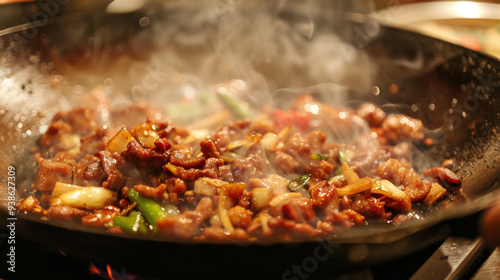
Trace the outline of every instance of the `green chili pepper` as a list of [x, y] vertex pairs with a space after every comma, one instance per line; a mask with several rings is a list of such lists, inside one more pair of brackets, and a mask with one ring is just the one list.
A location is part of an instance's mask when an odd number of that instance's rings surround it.
[[220, 88], [217, 92], [217, 94], [220, 98], [221, 102], [231, 113], [233, 115], [238, 118], [242, 119], [249, 118], [253, 118], [253, 114], [252, 113], [248, 107], [248, 104], [240, 100], [234, 96], [224, 88]]
[[313, 154], [312, 155], [311, 153], [310, 158], [313, 159], [327, 160], [329, 159], [329, 155]]
[[137, 202], [137, 208], [144, 216], [147, 222], [153, 227], [153, 231], [156, 232], [156, 223], [158, 219], [162, 218], [166, 218], [172, 215], [169, 212], [165, 210], [153, 199], [149, 198], [142, 195], [132, 188], [126, 193], [131, 202]]
[[[346, 152], [344, 148], [340, 148], [339, 151], [339, 155], [340, 163], [342, 164], [342, 162], [347, 162]], [[340, 167], [335, 171], [335, 175], [339, 175], [343, 174], [343, 172], [342, 165], [340, 165]]]
[[117, 226], [121, 228], [124, 232], [133, 234], [137, 234], [137, 233], [145, 235], [148, 233], [148, 227], [145, 220], [144, 219], [140, 213], [136, 211], [131, 211], [128, 217], [122, 216], [118, 216], [113, 219], [113, 226]]
[[295, 192], [295, 191], [299, 191], [300, 189], [305, 187], [305, 186], [308, 182], [310, 180], [311, 176], [310, 174], [307, 174], [300, 176], [291, 181], [290, 182], [288, 185], [289, 190]]

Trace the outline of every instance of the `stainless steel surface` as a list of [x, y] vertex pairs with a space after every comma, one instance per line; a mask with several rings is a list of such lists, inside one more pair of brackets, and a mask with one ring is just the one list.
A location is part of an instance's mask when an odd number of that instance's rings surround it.
[[485, 250], [486, 246], [484, 240], [479, 238], [472, 240], [466, 238], [456, 237], [449, 237], [438, 249], [411, 278], [413, 280], [444, 279], [459, 279], [466, 274], [468, 270], [474, 263], [479, 255]]
[[500, 279], [500, 249], [498, 246], [481, 266], [471, 279], [474, 280], [482, 280], [487, 279], [496, 280]]

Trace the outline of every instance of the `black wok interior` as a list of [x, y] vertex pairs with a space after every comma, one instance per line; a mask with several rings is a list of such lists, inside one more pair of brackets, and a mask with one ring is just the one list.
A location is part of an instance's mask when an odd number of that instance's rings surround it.
[[[446, 237], [451, 231], [448, 223], [455, 223], [487, 207], [500, 192], [499, 183], [500, 113], [500, 62], [486, 55], [442, 41], [392, 27], [380, 26], [380, 33], [361, 46], [356, 44], [354, 34], [344, 34], [342, 29], [337, 28], [339, 22], [352, 28], [365, 25], [367, 21], [338, 16], [333, 21], [320, 17], [314, 18], [318, 31], [337, 33], [345, 43], [354, 45], [354, 51], [366, 54], [369, 65], [375, 68], [372, 85], [381, 90], [379, 95], [366, 94], [366, 89], [357, 87], [356, 82], [348, 79], [342, 82], [353, 102], [372, 101], [393, 112], [402, 112], [421, 119], [428, 130], [427, 135], [435, 141], [431, 148], [417, 147], [428, 152], [433, 163], [451, 159], [455, 160], [454, 170], [463, 178], [463, 189], [468, 201], [454, 205], [444, 205], [425, 220], [396, 226], [378, 225], [365, 229], [354, 229], [331, 239], [332, 255], [318, 270], [339, 272], [363, 265], [378, 263], [414, 252]], [[17, 189], [25, 188], [32, 178], [34, 164], [29, 158], [29, 147], [33, 145], [40, 135], [22, 136], [22, 131], [10, 125], [19, 113], [25, 114], [24, 125], [32, 127], [46, 124], [57, 110], [77, 100], [77, 94], [66, 89], [73, 83], [85, 83], [77, 78], [66, 80], [64, 86], [42, 90], [36, 88], [46, 75], [63, 74], [82, 69], [94, 69], [95, 76], [104, 75], [120, 56], [129, 56], [138, 61], [143, 60], [163, 46], [157, 44], [155, 30], [138, 26], [137, 21], [145, 14], [135, 13], [124, 15], [82, 15], [69, 19], [58, 19], [45, 26], [38, 28], [35, 36], [29, 38], [23, 30], [14, 30], [0, 36], [0, 46], [4, 59], [2, 67], [9, 67], [11, 72], [2, 74], [12, 80], [14, 90], [2, 90], [7, 96], [0, 104], [9, 111], [0, 121], [4, 137], [0, 146], [5, 155], [0, 161], [0, 185], [4, 196], [7, 165], [16, 165]], [[280, 276], [294, 264], [299, 264], [321, 244], [315, 241], [295, 244], [252, 245], [224, 244], [182, 244], [162, 241], [134, 239], [107, 235], [65, 225], [54, 225], [41, 222], [38, 217], [19, 215], [17, 234], [28, 242], [41, 245], [42, 250], [59, 251], [81, 259], [116, 264], [157, 277], [172, 276], [176, 278], [199, 275], [200, 271], [215, 275], [223, 270], [238, 278], [247, 279], [262, 275], [259, 271], [268, 271], [270, 276]], [[187, 56], [193, 61], [211, 51], [210, 44], [199, 46], [181, 46]], [[268, 72], [263, 66], [262, 71], [276, 88], [286, 87], [286, 75]], [[353, 262], [345, 257], [352, 248], [368, 247], [368, 255], [359, 262]], [[216, 25], [208, 25], [194, 31], [191, 26], [180, 26], [179, 31], [208, 34], [217, 31]], [[296, 87], [305, 87], [328, 81], [319, 81], [309, 75], [304, 75], [304, 79], [294, 83]], [[290, 25], [297, 20], [294, 15], [284, 12], [277, 16]], [[6, 220], [5, 198], [2, 197], [1, 219]], [[88, 39], [98, 33], [102, 39], [98, 44]], [[41, 63], [35, 63], [29, 58], [36, 53]], [[396, 94], [389, 89], [395, 85], [400, 89]], [[193, 262], [200, 265], [194, 272], [191, 266]], [[168, 24], [171, 14], [162, 14]], [[86, 86], [95, 83], [97, 79], [86, 81]], [[39, 72], [41, 77], [24, 75]], [[25, 107], [16, 112], [16, 105]], [[90, 51], [94, 54], [82, 59]]]

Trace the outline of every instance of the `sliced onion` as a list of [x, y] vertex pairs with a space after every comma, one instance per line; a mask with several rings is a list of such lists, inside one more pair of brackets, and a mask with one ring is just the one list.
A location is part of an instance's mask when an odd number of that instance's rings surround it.
[[433, 184], [432, 182], [431, 188], [429, 192], [422, 202], [427, 205], [430, 205], [434, 203], [440, 199], [446, 192], [446, 189], [441, 186], [440, 184], [434, 182]]
[[222, 224], [226, 230], [232, 231], [235, 229], [234, 228], [229, 218], [227, 208], [226, 208], [229, 203], [228, 202], [228, 196], [226, 192], [225, 191], [221, 191], [219, 197], [218, 205], [218, 209], [220, 220]]
[[59, 189], [54, 189], [57, 196], [53, 196], [50, 200], [50, 205], [61, 205], [93, 210], [94, 209], [101, 209], [108, 205], [114, 204], [117, 198], [117, 194], [110, 190], [100, 187], [96, 187], [92, 186], [84, 187], [73, 185], [60, 183], [56, 183], [56, 187], [59, 186]]
[[348, 184], [352, 184], [358, 181], [359, 180], [359, 176], [352, 170], [344, 160], [342, 163], [342, 168], [344, 177]]
[[217, 187], [220, 187], [225, 184], [225, 182], [217, 179], [214, 179], [203, 177], [195, 181], [193, 189], [194, 193], [206, 196], [213, 196], [217, 194]]
[[346, 185], [346, 186], [341, 188], [337, 188], [337, 192], [338, 196], [351, 195], [363, 192], [372, 188], [372, 181], [369, 177], [365, 177], [363, 178], [358, 180], [354, 183]]
[[272, 199], [269, 203], [270, 207], [274, 207], [278, 205], [283, 201], [289, 198], [300, 197], [303, 195], [299, 192], [290, 192], [288, 193], [284, 193], [277, 196]]
[[123, 151], [127, 150], [127, 147], [128, 143], [134, 139], [131, 134], [130, 134], [126, 128], [123, 128], [109, 140], [106, 146], [106, 148], [109, 152], [114, 153], [114, 152], [119, 153], [123, 152]]
[[262, 137], [261, 135], [256, 133], [252, 133], [244, 139], [235, 141], [230, 143], [225, 146], [225, 149], [229, 151], [238, 148], [242, 147], [247, 149], [249, 148], [260, 141]]
[[261, 188], [255, 188], [251, 190], [251, 201], [252, 207], [258, 210], [262, 209], [268, 206], [271, 199], [271, 193], [270, 189], [263, 187]]
[[407, 212], [411, 210], [411, 201], [408, 195], [401, 190], [388, 180], [379, 180], [372, 186], [371, 193], [375, 193], [384, 195], [394, 200], [401, 206], [403, 210]]

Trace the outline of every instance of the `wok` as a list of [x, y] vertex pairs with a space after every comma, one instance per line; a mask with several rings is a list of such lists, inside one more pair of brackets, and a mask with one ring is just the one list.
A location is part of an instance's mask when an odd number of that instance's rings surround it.
[[[421, 119], [434, 143], [431, 147], [418, 147], [415, 156], [421, 170], [453, 158], [454, 169], [463, 179], [464, 202], [444, 202], [430, 209], [423, 219], [414, 219], [399, 226], [375, 224], [346, 231], [322, 241], [280, 244], [192, 244], [108, 235], [67, 223], [43, 222], [35, 216], [17, 214], [16, 231], [18, 238], [42, 245], [43, 250], [63, 251], [67, 255], [89, 260], [116, 264], [157, 277], [186, 277], [218, 272], [213, 267], [222, 267], [225, 276], [244, 278], [262, 277], [261, 271], [267, 271], [266, 276], [281, 276], [295, 264], [300, 264], [322, 248], [329, 253], [329, 259], [320, 262], [314, 273], [327, 267], [337, 273], [350, 268], [377, 263], [413, 252], [446, 237], [450, 232], [448, 222], [476, 213], [489, 206], [499, 195], [500, 104], [500, 62], [487, 55], [419, 34], [382, 25], [367, 17], [336, 12], [324, 7], [297, 9], [291, 2], [284, 6], [242, 3], [222, 8], [203, 1], [198, 7], [175, 3], [125, 14], [76, 13], [4, 30], [0, 33], [1, 65], [0, 124], [1, 128], [0, 191], [2, 222], [7, 219], [7, 182], [9, 166], [15, 166], [16, 187], [19, 191], [29, 186], [36, 168], [29, 151], [57, 111], [75, 106], [82, 94], [102, 83], [109, 96], [119, 100], [140, 98], [159, 103], [182, 97], [182, 87], [171, 77], [180, 77], [192, 87], [200, 87], [233, 78], [249, 80], [253, 90], [249, 100], [254, 107], [263, 99], [283, 108], [297, 93], [310, 92], [323, 100], [354, 106], [367, 100], [376, 103], [389, 112], [401, 112]], [[253, 26], [271, 24], [273, 28], [254, 31]], [[289, 53], [296, 53], [300, 59], [289, 59]], [[318, 45], [328, 45], [314, 55]], [[235, 20], [243, 24], [234, 27]]]

